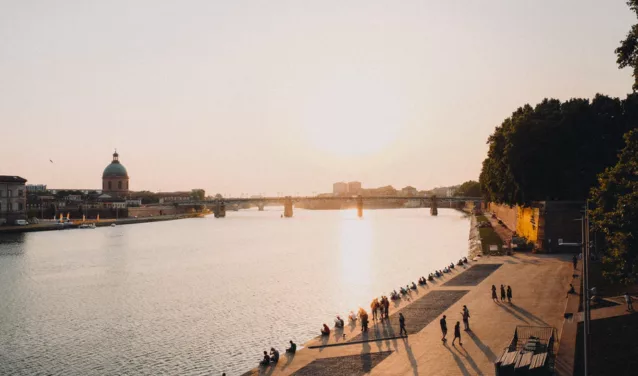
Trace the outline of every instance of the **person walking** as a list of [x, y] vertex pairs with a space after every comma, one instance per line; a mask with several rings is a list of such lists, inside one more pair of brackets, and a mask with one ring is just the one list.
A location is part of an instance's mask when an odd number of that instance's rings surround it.
[[402, 336], [404, 332], [406, 337], [407, 337], [407, 331], [405, 327], [405, 319], [402, 313], [399, 313], [400, 334], [400, 336]]
[[500, 289], [500, 299], [501, 301], [505, 301], [506, 295], [505, 289], [504, 285], [501, 284]]
[[386, 319], [389, 319], [389, 308], [390, 302], [389, 304], [389, 299], [386, 297], [384, 305], [385, 305], [385, 313]]
[[577, 268], [578, 258], [574, 253], [572, 260], [573, 264], [573, 268], [575, 269]]
[[511, 286], [508, 285], [507, 288], [507, 293], [506, 291], [508, 302], [511, 303], [512, 297], [512, 291]]
[[371, 305], [372, 317], [375, 322], [377, 319], [377, 315], [379, 303], [377, 299], [376, 298], [372, 301]]
[[496, 293], [496, 289], [495, 285], [492, 285], [491, 289], [492, 291], [492, 297], [493, 301], [498, 302], [498, 298]]
[[458, 338], [459, 342], [459, 343], [462, 347], [460, 328], [460, 323], [458, 320], [454, 328], [454, 332], [453, 347], [457, 338]]
[[468, 331], [470, 330], [469, 323], [469, 319], [470, 315], [466, 305], [463, 306], [462, 317], [463, 321], [465, 329], [463, 330]]
[[443, 315], [442, 319], [440, 321], [440, 325], [442, 333], [442, 342], [446, 342], [447, 341], [446, 337], [447, 333], [447, 326], [446, 319], [446, 315]]
[[627, 311], [632, 312], [634, 311], [633, 304], [633, 300], [631, 296], [630, 296], [628, 292], [625, 292], [625, 293], [624, 297], [627, 304]]

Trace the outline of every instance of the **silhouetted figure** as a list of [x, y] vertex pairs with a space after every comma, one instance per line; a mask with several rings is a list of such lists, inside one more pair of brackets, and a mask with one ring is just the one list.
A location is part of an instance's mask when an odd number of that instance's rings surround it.
[[508, 302], [511, 303], [512, 297], [512, 291], [511, 286], [508, 285], [507, 288], [507, 293], [506, 291]]
[[447, 332], [446, 315], [443, 315], [442, 319], [440, 321], [440, 325], [442, 333], [442, 341], [445, 342], [448, 340], [446, 338]]
[[406, 337], [408, 335], [407, 331], [405, 327], [405, 319], [402, 313], [399, 313], [400, 334], [401, 335], [403, 335], [404, 332]]
[[497, 296], [496, 289], [495, 285], [492, 285], [491, 289], [492, 293], [492, 297], [493, 301], [498, 302], [498, 298]]
[[286, 349], [287, 354], [288, 353], [292, 353], [292, 354], [296, 353], [296, 344], [291, 340], [288, 342], [290, 343], [290, 347]]
[[504, 286], [505, 285], [501, 285], [500, 288], [500, 299], [501, 301], [505, 301], [506, 297], [506, 294]]
[[326, 336], [330, 335], [330, 328], [324, 323], [322, 328], [321, 333], [322, 336]]
[[576, 255], [573, 255], [572, 261], [573, 263], [573, 268], [575, 269], [577, 268], [578, 258]]
[[575, 294], [575, 290], [574, 286], [570, 283], [570, 289], [569, 289], [566, 297], [570, 296], [568, 295], [571, 294]]
[[465, 329], [463, 330], [468, 331], [470, 330], [469, 323], [469, 318], [470, 316], [469, 311], [466, 305], [463, 306], [462, 317]]
[[272, 363], [277, 363], [279, 359], [279, 354], [278, 350], [275, 349], [271, 347], [270, 355], [271, 359], [270, 359]]
[[624, 296], [625, 300], [627, 304], [627, 311], [632, 312], [634, 311], [633, 304], [633, 300], [631, 296], [630, 296], [628, 292], [626, 292]]
[[386, 296], [386, 298], [384, 303], [385, 309], [385, 316], [387, 320], [389, 317], [389, 305], [390, 305], [389, 301]]
[[460, 328], [460, 323], [458, 320], [454, 328], [454, 332], [453, 347], [457, 338], [458, 338], [459, 342], [459, 343], [462, 347]]
[[270, 358], [267, 352], [265, 351], [264, 350], [264, 355], [263, 359], [260, 363], [260, 365], [265, 366], [269, 365], [270, 363]]

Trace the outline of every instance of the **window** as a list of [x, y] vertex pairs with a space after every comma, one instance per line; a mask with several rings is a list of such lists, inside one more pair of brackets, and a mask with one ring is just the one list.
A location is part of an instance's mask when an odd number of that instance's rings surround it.
[[12, 197], [12, 190], [8, 190], [7, 193], [8, 191], [7, 197]]
[[111, 190], [112, 188], [112, 183], [110, 180], [108, 183], [108, 190]]
[[120, 189], [121, 191], [122, 187], [122, 181], [118, 181], [118, 189]]
[[18, 197], [23, 197], [23, 190], [18, 190]]
[[18, 203], [18, 210], [21, 211], [23, 210], [23, 203]]

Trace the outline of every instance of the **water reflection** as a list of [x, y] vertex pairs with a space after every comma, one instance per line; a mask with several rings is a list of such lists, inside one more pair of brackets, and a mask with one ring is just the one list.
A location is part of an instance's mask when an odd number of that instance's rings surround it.
[[371, 270], [370, 255], [373, 249], [373, 237], [371, 219], [357, 218], [355, 209], [341, 212], [342, 220], [339, 227], [340, 237], [339, 241], [341, 260], [341, 278], [343, 283], [356, 288], [369, 285], [371, 278]]

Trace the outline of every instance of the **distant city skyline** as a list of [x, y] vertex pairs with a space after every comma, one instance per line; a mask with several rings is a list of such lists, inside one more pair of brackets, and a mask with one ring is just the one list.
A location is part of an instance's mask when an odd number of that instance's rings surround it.
[[175, 2], [149, 0], [96, 2], [64, 0], [53, 2], [4, 2], [0, 7], [0, 119], [2, 138], [0, 174], [23, 176], [31, 184], [45, 184], [52, 188], [101, 187], [101, 175], [116, 147], [129, 173], [131, 191], [182, 191], [200, 187], [210, 194], [308, 194], [331, 191], [333, 182], [357, 180], [372, 188], [390, 184], [399, 189], [409, 185], [422, 189], [459, 184], [477, 178], [487, 150], [486, 139], [517, 107], [551, 97], [565, 100], [574, 97], [592, 98], [598, 92], [623, 98], [631, 89], [631, 71], [617, 69], [614, 51], [635, 20], [623, 1], [550, 1], [518, 2], [499, 0], [481, 2], [365, 1], [338, 2], [333, 0], [296, 2], [218, 1], [191, 0]]

